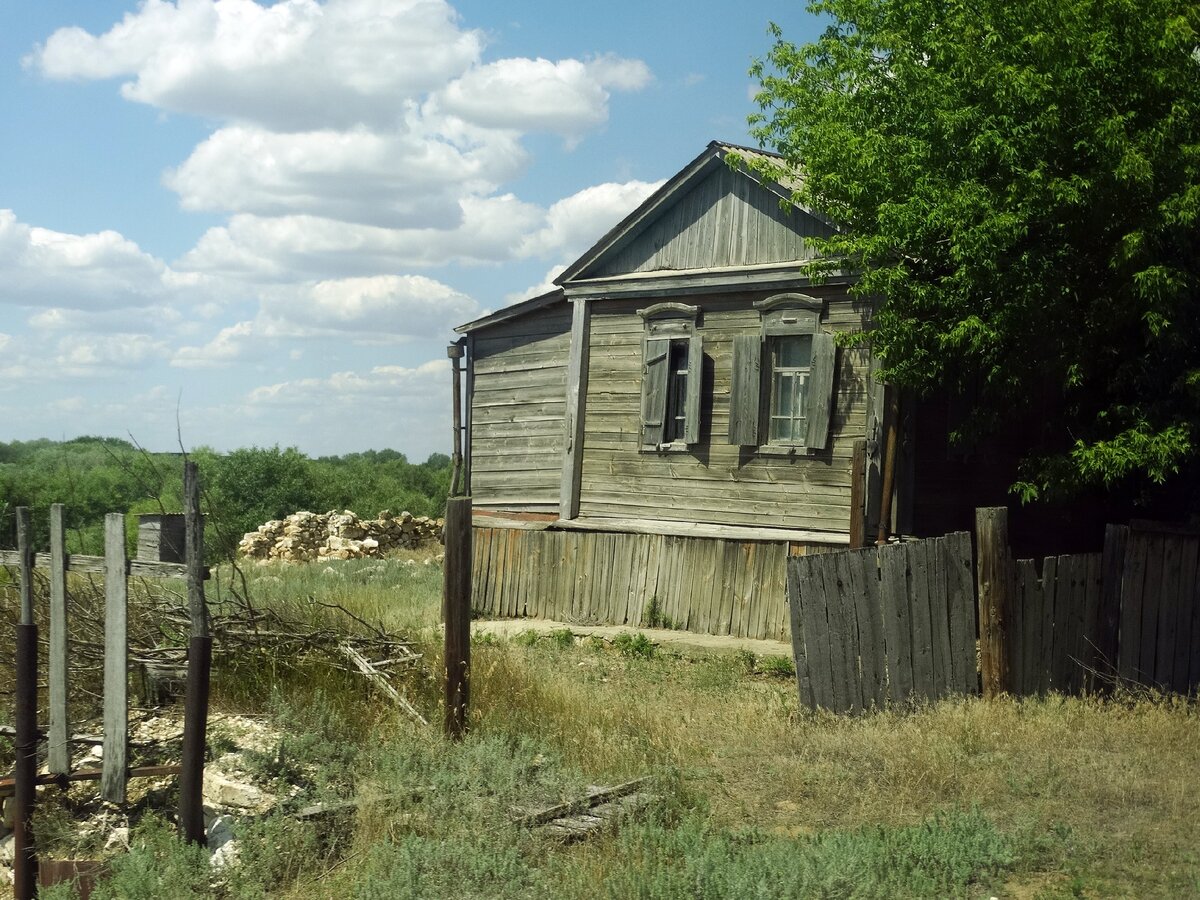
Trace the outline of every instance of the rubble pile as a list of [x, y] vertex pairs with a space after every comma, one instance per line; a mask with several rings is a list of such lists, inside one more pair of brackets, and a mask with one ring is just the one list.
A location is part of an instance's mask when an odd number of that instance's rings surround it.
[[238, 556], [261, 561], [277, 560], [300, 562], [327, 559], [379, 558], [393, 551], [404, 549], [418, 549], [424, 544], [442, 540], [444, 520], [412, 515], [406, 511], [394, 516], [391, 510], [384, 510], [373, 520], [362, 519], [349, 510], [334, 511], [323, 514], [301, 511], [280, 520], [271, 521], [244, 535], [238, 546]]

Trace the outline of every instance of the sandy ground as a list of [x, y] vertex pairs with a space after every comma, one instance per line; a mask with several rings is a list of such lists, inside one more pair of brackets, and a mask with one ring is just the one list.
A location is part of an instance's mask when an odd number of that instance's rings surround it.
[[596, 636], [609, 640], [622, 633], [632, 635], [640, 632], [656, 644], [677, 647], [681, 650], [717, 652], [743, 650], [749, 651], [758, 656], [792, 656], [791, 644], [777, 641], [712, 635], [676, 630], [603, 625], [575, 625], [543, 619], [497, 619], [472, 621], [472, 632], [493, 634], [497, 636], [510, 637], [523, 632], [534, 631], [542, 634], [569, 628], [577, 637]]

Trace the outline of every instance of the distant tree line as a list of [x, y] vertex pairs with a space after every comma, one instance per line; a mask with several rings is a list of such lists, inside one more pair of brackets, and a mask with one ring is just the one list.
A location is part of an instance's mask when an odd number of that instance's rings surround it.
[[[213, 560], [231, 558], [242, 534], [265, 522], [301, 510], [321, 511], [349, 509], [365, 517], [386, 510], [432, 516], [441, 515], [450, 479], [450, 458], [437, 452], [421, 463], [411, 463], [402, 452], [389, 449], [311, 458], [294, 448], [243, 448], [225, 454], [203, 447], [188, 454], [200, 466], [208, 556]], [[67, 441], [38, 440], [0, 444], [0, 546], [15, 547], [15, 506], [30, 506], [35, 541], [40, 549], [48, 545], [48, 507], [56, 501], [65, 504], [69, 552], [96, 554], [102, 553], [104, 515], [109, 512], [150, 513], [182, 511], [182, 453], [149, 453], [128, 440], [84, 435]], [[136, 525], [129, 521], [131, 543]]]

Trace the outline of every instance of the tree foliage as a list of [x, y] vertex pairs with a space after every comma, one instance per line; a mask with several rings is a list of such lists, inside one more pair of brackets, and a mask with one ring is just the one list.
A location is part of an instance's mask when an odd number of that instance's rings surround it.
[[794, 200], [840, 224], [840, 233], [819, 243], [827, 266], [859, 271], [858, 293], [884, 298], [872, 338], [890, 381], [925, 392], [941, 387], [976, 398], [971, 434], [1008, 426], [1050, 394], [1054, 414], [1030, 428], [1021, 492], [1028, 498], [1055, 488], [1164, 483], [1196, 458], [1200, 422], [1200, 6], [1191, 0], [819, 0], [808, 8], [832, 21], [817, 42], [796, 47], [774, 27], [775, 44], [752, 71], [762, 84], [753, 133], [804, 175]]
[[[204, 496], [202, 503], [208, 519], [206, 537], [210, 559], [231, 557], [242, 534], [265, 522], [305, 509], [318, 512], [345, 508], [370, 517], [385, 509], [440, 516], [449, 487], [450, 461], [444, 454], [433, 453], [425, 463], [412, 464], [397, 450], [383, 450], [311, 459], [294, 448], [254, 448], [221, 454], [203, 447], [191, 455], [199, 464]], [[83, 437], [64, 442], [41, 440], [0, 444], [0, 546], [14, 546], [14, 507], [29, 506], [36, 546], [47, 547], [49, 505], [64, 503], [70, 552], [102, 553], [104, 514], [115, 511], [134, 513], [177, 512], [182, 510], [182, 458], [176, 453], [147, 453], [128, 441], [109, 438]], [[129, 520], [131, 540], [135, 523]]]

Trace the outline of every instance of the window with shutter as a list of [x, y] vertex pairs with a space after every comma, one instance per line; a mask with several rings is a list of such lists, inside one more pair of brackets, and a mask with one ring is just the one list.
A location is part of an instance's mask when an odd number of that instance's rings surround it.
[[828, 442], [836, 352], [832, 336], [819, 331], [823, 301], [800, 294], [780, 294], [754, 304], [763, 315], [760, 334], [740, 335], [734, 338], [729, 443], [787, 452], [824, 449]]
[[682, 450], [699, 441], [703, 352], [702, 336], [697, 332], [698, 307], [677, 303], [660, 303], [637, 312], [646, 322], [642, 378], [641, 445], [643, 450]]

